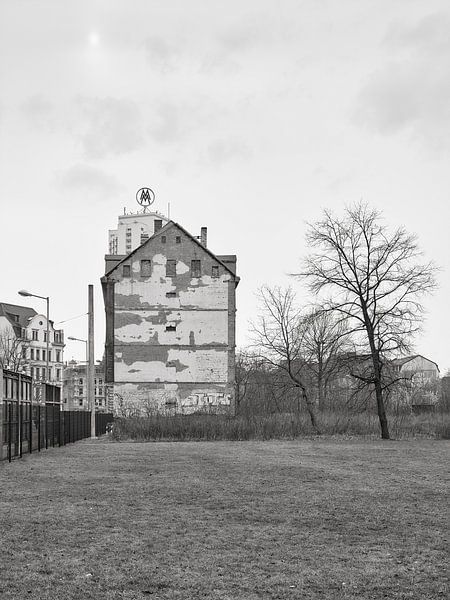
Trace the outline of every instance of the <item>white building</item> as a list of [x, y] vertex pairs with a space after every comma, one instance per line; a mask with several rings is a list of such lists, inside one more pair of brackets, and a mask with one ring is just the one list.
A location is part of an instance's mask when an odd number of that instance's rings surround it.
[[48, 368], [50, 372], [46, 373], [47, 363], [47, 323], [46, 316], [37, 313], [33, 308], [0, 302], [0, 356], [4, 367], [31, 375], [35, 381], [46, 381], [58, 385], [62, 384], [64, 337], [63, 330], [54, 329], [53, 321], [49, 320]]
[[162, 228], [168, 221], [166, 217], [157, 212], [146, 212], [126, 213], [124, 208], [124, 214], [119, 216], [117, 229], [109, 230], [109, 255], [122, 255], [124, 256], [129, 254], [138, 247], [147, 239]]

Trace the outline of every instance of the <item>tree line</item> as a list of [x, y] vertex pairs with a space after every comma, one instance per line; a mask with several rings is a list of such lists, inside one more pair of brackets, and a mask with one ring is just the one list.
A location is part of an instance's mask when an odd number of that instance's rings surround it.
[[363, 396], [372, 398], [378, 416], [382, 439], [390, 439], [386, 402], [392, 390], [402, 379], [392, 367], [392, 358], [411, 352], [413, 342], [422, 325], [424, 311], [423, 298], [436, 289], [436, 266], [431, 262], [425, 262], [415, 235], [409, 233], [402, 227], [392, 229], [387, 226], [380, 212], [361, 202], [336, 215], [326, 209], [320, 220], [308, 225], [306, 240], [311, 253], [302, 260], [300, 272], [292, 274], [292, 278], [303, 284], [315, 300], [313, 304], [301, 306], [292, 287], [286, 288], [263, 286], [259, 292], [260, 307], [257, 319], [251, 325], [252, 345], [238, 355], [236, 366], [237, 389], [236, 402], [240, 408], [250, 385], [257, 380], [273, 406], [289, 404], [307, 409], [314, 430], [321, 433], [317, 413], [324, 408], [327, 397], [337, 391], [339, 377], [351, 378], [354, 399]]

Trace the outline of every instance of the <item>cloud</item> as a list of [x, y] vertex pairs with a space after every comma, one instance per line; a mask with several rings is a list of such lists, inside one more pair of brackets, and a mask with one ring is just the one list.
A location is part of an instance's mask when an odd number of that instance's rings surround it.
[[64, 192], [73, 193], [87, 193], [92, 194], [98, 197], [115, 196], [122, 191], [123, 187], [114, 176], [110, 175], [99, 169], [86, 164], [76, 164], [64, 171], [57, 173], [56, 178], [58, 187]]
[[227, 110], [222, 107], [211, 98], [203, 96], [197, 96], [195, 99], [191, 98], [185, 102], [181, 101], [177, 102], [161, 102], [155, 106], [155, 110], [152, 116], [151, 121], [147, 129], [153, 142], [167, 144], [179, 142], [189, 137], [200, 134], [208, 127], [212, 124], [216, 124], [220, 118], [227, 114]]
[[112, 98], [94, 99], [81, 98], [78, 102], [84, 116], [84, 131], [80, 136], [83, 150], [87, 158], [98, 159], [125, 154], [140, 148], [144, 145], [143, 124], [142, 116], [138, 106], [132, 100]]
[[226, 139], [219, 139], [209, 144], [206, 150], [206, 158], [208, 162], [219, 166], [236, 159], [248, 158], [251, 154], [249, 148], [242, 141], [232, 138]]
[[26, 99], [20, 106], [20, 111], [22, 115], [29, 123], [33, 127], [37, 129], [52, 129], [54, 125], [54, 104], [42, 95], [35, 95]]
[[163, 73], [173, 72], [177, 67], [180, 54], [179, 48], [163, 39], [154, 35], [144, 40], [143, 45], [147, 59], [151, 67], [156, 69]]
[[447, 33], [450, 26], [450, 18], [446, 15], [433, 15], [426, 18], [413, 27], [403, 28], [398, 25], [390, 30], [385, 40], [394, 58], [385, 68], [373, 73], [359, 94], [354, 115], [355, 122], [381, 134], [388, 135], [406, 132], [435, 149], [450, 149], [450, 140], [448, 134], [450, 127], [450, 79], [447, 75], [450, 71], [450, 44]]

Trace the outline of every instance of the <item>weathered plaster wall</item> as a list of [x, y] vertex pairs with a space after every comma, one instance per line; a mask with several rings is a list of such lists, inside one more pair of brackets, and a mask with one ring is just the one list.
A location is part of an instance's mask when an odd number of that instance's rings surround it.
[[[113, 271], [108, 278], [114, 281], [114, 292], [109, 291], [109, 298], [114, 304], [114, 310], [107, 320], [113, 333], [114, 365], [114, 391], [117, 399], [132, 405], [153, 406], [152, 410], [166, 408], [183, 412], [201, 410], [232, 410], [234, 398], [235, 277], [216, 260], [175, 225], [171, 225], [152, 238]], [[191, 260], [201, 260], [201, 277], [191, 277]], [[172, 277], [166, 275], [167, 260], [176, 260], [176, 275]], [[151, 273], [144, 277], [141, 272], [142, 260], [151, 260]], [[124, 269], [124, 265], [130, 268], [129, 276]]]

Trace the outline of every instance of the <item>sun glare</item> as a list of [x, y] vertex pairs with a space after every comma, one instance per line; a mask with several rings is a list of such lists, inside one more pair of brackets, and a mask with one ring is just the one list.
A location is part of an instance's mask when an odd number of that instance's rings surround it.
[[92, 46], [96, 46], [99, 44], [100, 38], [97, 32], [91, 32], [89, 35], [89, 44]]

